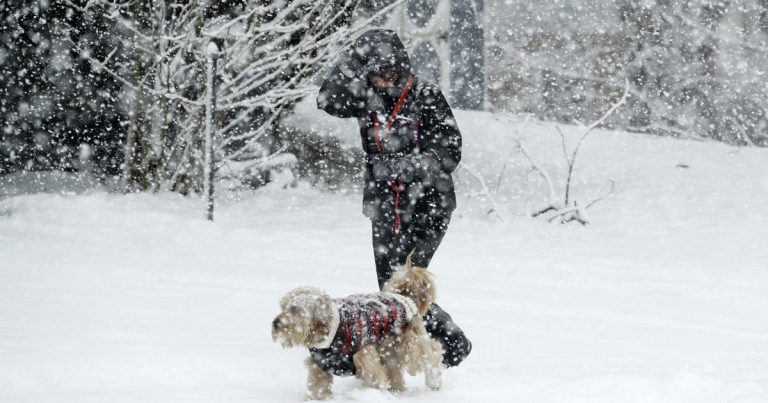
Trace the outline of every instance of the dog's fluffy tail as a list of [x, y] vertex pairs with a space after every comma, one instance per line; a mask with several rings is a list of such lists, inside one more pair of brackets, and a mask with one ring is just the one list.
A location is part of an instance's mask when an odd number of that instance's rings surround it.
[[408, 297], [416, 303], [420, 315], [424, 316], [436, 297], [436, 286], [431, 274], [424, 268], [413, 266], [411, 259], [413, 252], [407, 256], [405, 265], [398, 268], [384, 286], [383, 291], [399, 294]]

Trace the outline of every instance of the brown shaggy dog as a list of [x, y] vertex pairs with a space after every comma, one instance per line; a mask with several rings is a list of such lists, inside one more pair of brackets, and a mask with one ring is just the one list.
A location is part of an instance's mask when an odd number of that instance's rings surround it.
[[308, 347], [311, 355], [304, 361], [308, 370], [307, 399], [326, 399], [331, 397], [332, 375], [355, 375], [367, 386], [385, 390], [400, 391], [405, 389], [403, 370], [412, 375], [424, 371], [427, 389], [436, 390], [440, 389], [443, 349], [439, 343], [428, 337], [421, 319], [435, 299], [436, 291], [432, 276], [423, 268], [413, 267], [409, 257], [405, 266], [396, 271], [380, 293], [355, 295], [344, 298], [334, 299], [321, 290], [313, 287], [301, 287], [288, 292], [280, 301], [281, 311], [272, 323], [272, 337], [285, 347]]

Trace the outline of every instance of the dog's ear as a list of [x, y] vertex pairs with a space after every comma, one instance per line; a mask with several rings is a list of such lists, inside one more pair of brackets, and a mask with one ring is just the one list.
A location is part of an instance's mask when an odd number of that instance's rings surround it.
[[310, 333], [313, 338], [312, 343], [315, 344], [324, 338], [323, 337], [329, 333], [330, 323], [330, 319], [326, 318], [313, 318], [310, 325]]
[[321, 336], [327, 334], [331, 325], [333, 314], [335, 307], [331, 298], [327, 295], [322, 295], [314, 301], [311, 311], [311, 332], [312, 334]]
[[332, 299], [327, 295], [321, 295], [312, 302], [314, 302], [311, 313], [314, 320], [323, 321], [327, 323], [333, 314], [334, 305]]
[[300, 301], [303, 301], [312, 298], [317, 295], [323, 295], [324, 291], [316, 287], [302, 286], [303, 287], [298, 287], [291, 290], [281, 298], [280, 305], [283, 310], [287, 310], [288, 306], [292, 304], [298, 304], [305, 305]]

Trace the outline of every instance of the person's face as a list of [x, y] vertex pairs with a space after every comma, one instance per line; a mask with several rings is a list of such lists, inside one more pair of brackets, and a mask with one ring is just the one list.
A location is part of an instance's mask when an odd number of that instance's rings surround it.
[[397, 81], [398, 77], [397, 72], [389, 70], [385, 70], [369, 74], [369, 79], [374, 87], [381, 90], [388, 89], [393, 87]]

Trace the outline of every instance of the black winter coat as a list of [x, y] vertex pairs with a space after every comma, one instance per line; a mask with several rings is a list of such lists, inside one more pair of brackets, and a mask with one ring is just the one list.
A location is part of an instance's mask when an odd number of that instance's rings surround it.
[[[406, 225], [414, 212], [437, 215], [447, 215], [457, 207], [452, 174], [461, 159], [461, 135], [449, 105], [439, 88], [435, 85], [412, 75], [409, 58], [400, 40], [393, 30], [372, 30], [362, 35], [341, 58], [321, 87], [317, 106], [336, 117], [354, 117], [358, 120], [363, 149], [366, 155], [363, 213], [373, 220], [394, 220], [398, 215]], [[396, 158], [405, 156], [415, 157], [415, 178], [409, 184], [375, 180], [372, 160], [379, 158]], [[399, 82], [391, 89], [382, 91], [374, 89], [368, 79], [368, 74], [386, 68], [398, 71]], [[398, 99], [407, 92], [402, 105], [392, 123], [391, 131], [385, 128]]]

